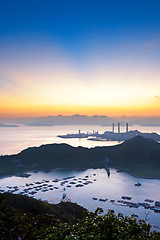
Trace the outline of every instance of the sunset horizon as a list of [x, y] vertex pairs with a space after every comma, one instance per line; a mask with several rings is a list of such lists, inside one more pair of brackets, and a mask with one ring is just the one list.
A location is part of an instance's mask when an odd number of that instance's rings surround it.
[[0, 109], [0, 118], [29, 117], [36, 117], [61, 114], [66, 115], [80, 114], [93, 115], [106, 115], [112, 117], [128, 116], [151, 117], [160, 117], [160, 71], [159, 67], [160, 63], [160, 36], [159, 32], [160, 24], [159, 9], [160, 5], [157, 0], [152, 4], [145, 1], [115, 1], [115, 3], [103, 1], [99, 2], [95, 0], [90, 5], [90, 1], [86, 1], [76, 2], [72, 1], [59, 3], [54, 1], [47, 1], [44, 5], [44, 1], [36, 1], [24, 3], [16, 0], [16, 4], [10, 1], [3, 2], [1, 14], [2, 20], [0, 27], [0, 98], [1, 102]]
[[51, 240], [79, 239], [83, 240], [94, 239], [115, 239], [119, 240], [138, 239], [160, 239], [160, 82], [160, 0], [19, 0], [5, 0], [0, 3], [0, 156], [0, 233], [1, 239], [12, 239], [25, 240], [34, 239]]

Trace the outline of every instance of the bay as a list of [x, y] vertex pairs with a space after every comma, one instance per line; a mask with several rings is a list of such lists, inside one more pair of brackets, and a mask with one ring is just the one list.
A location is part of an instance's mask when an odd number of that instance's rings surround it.
[[[34, 194], [27, 194], [38, 199], [46, 200], [52, 203], [57, 203], [61, 201], [62, 194], [65, 192], [67, 196], [71, 201], [81, 205], [93, 212], [98, 207], [102, 207], [106, 213], [109, 208], [115, 210], [116, 214], [120, 212], [128, 216], [132, 214], [137, 214], [140, 218], [145, 219], [148, 213], [149, 222], [154, 225], [160, 227], [160, 214], [142, 207], [136, 209], [122, 206], [117, 202], [123, 195], [132, 197], [131, 202], [144, 202], [145, 199], [150, 199], [154, 201], [160, 201], [160, 180], [152, 179], [144, 179], [131, 176], [123, 172], [119, 172], [115, 169], [111, 169], [111, 174], [109, 179], [105, 169], [90, 169], [83, 171], [64, 171], [63, 169], [59, 169], [47, 173], [41, 172], [31, 173], [31, 176], [27, 178], [14, 176], [7, 177], [0, 179], [0, 190], [13, 190], [13, 187], [17, 186], [19, 188], [13, 193], [19, 193], [24, 192], [24, 189], [28, 188], [26, 184], [32, 184], [29, 193], [36, 190], [36, 188], [32, 188], [38, 186], [35, 182], [41, 182], [48, 185], [44, 186]], [[39, 146], [43, 144], [58, 143], [67, 143], [74, 147], [81, 146], [90, 148], [97, 146], [108, 146], [118, 144], [120, 143], [116, 141], [106, 141], [102, 142], [90, 141], [86, 139], [62, 139], [57, 137], [57, 135], [71, 133], [77, 133], [79, 129], [82, 132], [93, 131], [93, 130], [101, 132], [112, 130], [111, 126], [73, 126], [64, 126], [42, 127], [21, 126], [18, 128], [14, 128], [0, 127], [0, 155], [17, 153], [28, 147]], [[144, 132], [156, 132], [160, 135], [160, 127], [154, 127], [130, 126], [128, 130], [138, 130]], [[63, 178], [72, 177], [70, 176], [75, 176], [74, 178], [62, 186]], [[137, 188], [134, 184], [139, 182], [143, 185]], [[75, 187], [76, 185], [82, 183], [84, 187]], [[51, 181], [57, 178], [60, 180], [56, 183]], [[47, 190], [51, 187], [47, 186], [53, 184], [53, 190]], [[125, 131], [125, 127], [121, 127], [121, 132]], [[104, 202], [98, 199], [109, 199]], [[115, 204], [110, 203], [111, 200], [115, 200]], [[87, 181], [93, 182], [88, 184], [84, 184]], [[72, 180], [76, 184], [71, 184]], [[93, 198], [97, 198], [97, 200], [93, 200]], [[85, 181], [85, 176], [88, 176]], [[72, 187], [67, 187], [68, 184]], [[46, 192], [41, 191], [46, 189]]]
[[[130, 216], [133, 214], [137, 214], [140, 219], [144, 219], [148, 216], [148, 222], [155, 226], [160, 227], [160, 213], [156, 213], [152, 210], [141, 207], [137, 208], [131, 208], [127, 206], [122, 206], [117, 200], [122, 200], [122, 196], [127, 196], [132, 197], [130, 201], [135, 203], [142, 202], [146, 199], [150, 199], [154, 201], [160, 201], [160, 195], [159, 191], [160, 187], [160, 180], [152, 179], [143, 179], [131, 176], [129, 174], [122, 172], [116, 172], [118, 171], [112, 167], [110, 176], [109, 178], [105, 169], [90, 169], [83, 171], [72, 171], [60, 169], [55, 170], [48, 173], [40, 172], [32, 173], [28, 178], [13, 176], [0, 179], [0, 183], [1, 189], [6, 191], [17, 188], [16, 193], [25, 193], [24, 189], [29, 189], [26, 193], [29, 196], [31, 196], [37, 199], [46, 200], [51, 203], [55, 203], [56, 204], [60, 202], [62, 197], [63, 193], [72, 201], [86, 208], [90, 211], [95, 211], [96, 208], [99, 207], [103, 208], [105, 214], [109, 208], [114, 210], [117, 215], [120, 212], [126, 216]], [[134, 184], [138, 182], [142, 183], [140, 187], [136, 187]], [[75, 187], [79, 184], [82, 184], [82, 187]], [[99, 200], [101, 199], [108, 199], [104, 202]], [[113, 203], [109, 202], [112, 200], [116, 201]], [[33, 191], [36, 191], [36, 194], [32, 194]], [[86, 182], [90, 182], [86, 185], [85, 184]], [[53, 182], [57, 179], [57, 182]], [[64, 181], [68, 181], [65, 184]], [[93, 200], [94, 197], [97, 200]], [[155, 203], [151, 203], [152, 206]], [[68, 179], [68, 177], [72, 177]]]

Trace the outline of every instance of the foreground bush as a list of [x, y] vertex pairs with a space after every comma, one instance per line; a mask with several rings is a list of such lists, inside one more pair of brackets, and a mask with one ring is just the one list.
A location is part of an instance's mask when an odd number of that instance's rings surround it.
[[99, 240], [98, 239], [106, 240], [117, 239], [134, 239], [148, 240], [155, 239], [160, 239], [160, 233], [156, 232], [150, 232], [150, 228], [151, 226], [143, 221], [138, 221], [137, 216], [125, 217], [121, 214], [117, 216], [115, 215], [113, 210], [108, 210], [108, 213], [106, 215], [102, 215], [102, 209], [97, 209], [94, 214], [87, 211], [82, 221], [78, 223], [65, 222], [53, 215], [43, 214], [37, 214], [36, 212], [28, 213], [22, 213], [21, 211], [11, 207], [6, 204], [4, 200], [1, 200], [0, 205], [0, 239], [15, 240], [19, 240], [24, 239], [28, 240], [33, 239], [43, 239], [47, 240], [51, 239], [55, 240], [68, 239], [70, 240], [77, 239], [81, 240], [86, 239], [88, 240], [91, 239]]

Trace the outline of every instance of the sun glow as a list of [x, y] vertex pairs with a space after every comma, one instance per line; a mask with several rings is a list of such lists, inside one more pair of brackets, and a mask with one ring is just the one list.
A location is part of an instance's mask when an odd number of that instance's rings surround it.
[[[96, 52], [85, 56], [83, 65], [80, 69], [75, 63], [74, 59], [57, 46], [48, 46], [44, 48], [32, 46], [26, 50], [17, 49], [17, 53], [11, 51], [8, 53], [7, 62], [0, 59], [1, 65], [1, 69], [0, 82], [1, 86], [0, 91], [0, 99], [2, 104], [0, 106], [0, 116], [3, 117], [7, 116], [11, 117], [18, 116], [33, 116], [54, 115], [61, 114], [65, 115], [80, 114], [94, 115], [95, 114], [113, 116], [132, 115], [141, 116], [160, 116], [160, 101], [158, 89], [160, 89], [160, 73], [158, 69], [147, 68], [143, 68], [132, 66], [127, 62], [128, 56], [125, 61], [121, 61], [119, 56], [117, 56], [116, 64], [110, 55], [110, 62], [105, 60], [106, 56], [100, 57], [101, 61], [96, 61]], [[16, 60], [13, 58], [15, 54]]]

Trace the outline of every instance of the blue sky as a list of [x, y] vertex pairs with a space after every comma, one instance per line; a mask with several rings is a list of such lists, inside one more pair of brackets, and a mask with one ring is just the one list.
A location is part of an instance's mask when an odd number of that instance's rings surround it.
[[111, 1], [79, 0], [75, 1], [65, 0], [60, 1], [50, 0], [27, 1], [7, 0], [5, 1], [1, 1], [0, 13], [1, 23], [0, 27], [1, 39], [4, 40], [11, 37], [18, 38], [23, 36], [27, 37], [34, 36], [47, 36], [54, 39], [54, 38], [69, 46], [76, 43], [85, 37], [94, 36], [98, 35], [106, 38], [132, 38], [141, 40], [146, 37], [151, 38], [154, 36], [159, 36], [160, 18], [159, 9], [160, 11], [160, 1], [148, 0], [120, 0]]
[[[156, 102], [156, 110], [153, 111], [155, 104], [154, 100], [155, 96], [159, 96], [160, 83], [159, 79], [160, 75], [160, 1], [148, 0], [115, 0], [110, 1], [84, 0], [68, 1], [52, 0], [35, 0], [29, 1], [8, 0], [0, 2], [0, 88], [2, 99], [7, 103], [6, 107], [11, 105], [15, 112], [21, 111], [22, 105], [17, 111], [17, 105], [19, 101], [23, 102], [27, 112], [30, 105], [31, 96], [25, 91], [26, 89], [38, 98], [42, 89], [45, 89], [46, 94], [42, 97], [44, 104], [43, 108], [49, 105], [50, 113], [56, 108], [55, 114], [70, 108], [75, 109], [79, 107], [79, 112], [83, 113], [83, 108], [85, 104], [94, 109], [94, 105], [98, 104], [94, 114], [102, 112], [112, 114], [112, 110], [116, 114], [117, 105], [127, 115], [128, 108], [125, 104], [127, 100], [133, 108], [134, 105], [133, 116], [140, 113], [135, 111], [138, 102], [144, 107], [145, 101], [150, 108], [145, 107], [145, 114], [158, 111], [159, 106]], [[59, 100], [59, 96], [51, 98], [50, 87], [55, 88], [54, 97], [61, 88], [64, 98]], [[73, 93], [79, 89], [84, 93], [84, 103], [81, 99], [81, 95], [77, 96]], [[96, 94], [96, 88], [100, 92], [97, 97], [97, 102], [93, 99]], [[69, 85], [70, 87], [68, 95], [64, 93]], [[18, 99], [12, 106], [11, 102], [13, 98]], [[33, 98], [36, 105], [43, 105]], [[119, 106], [119, 99], [123, 99]], [[39, 93], [35, 89], [39, 87]], [[59, 87], [57, 82], [62, 83]], [[125, 90], [121, 87], [125, 85]], [[68, 110], [68, 114], [73, 112]]]

